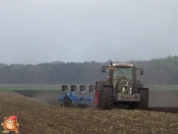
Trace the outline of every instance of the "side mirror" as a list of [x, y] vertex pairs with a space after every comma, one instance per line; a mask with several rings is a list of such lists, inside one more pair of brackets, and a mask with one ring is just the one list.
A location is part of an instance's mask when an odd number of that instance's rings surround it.
[[140, 70], [140, 75], [143, 75], [143, 69]]
[[106, 69], [103, 65], [102, 70], [103, 73], [104, 71], [105, 73]]

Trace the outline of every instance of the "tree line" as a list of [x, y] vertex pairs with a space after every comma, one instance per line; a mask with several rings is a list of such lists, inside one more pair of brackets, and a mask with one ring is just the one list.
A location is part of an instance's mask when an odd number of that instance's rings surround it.
[[[95, 61], [81, 63], [69, 62], [67, 63], [63, 62], [41, 63], [36, 65], [30, 64], [25, 65], [21, 64], [12, 64], [8, 65], [4, 64], [0, 64], [0, 83], [3, 84], [93, 84], [98, 80], [105, 80], [107, 76], [107, 73], [103, 73], [102, 74], [101, 69], [103, 65], [108, 65], [111, 61], [110, 59], [109, 61], [101, 63], [102, 62], [93, 62]], [[154, 59], [142, 61], [129, 61], [137, 67], [143, 68], [144, 70], [144, 75], [142, 76], [138, 76], [144, 84], [145, 85], [174, 85], [178, 84], [178, 56], [169, 56], [165, 58]]]

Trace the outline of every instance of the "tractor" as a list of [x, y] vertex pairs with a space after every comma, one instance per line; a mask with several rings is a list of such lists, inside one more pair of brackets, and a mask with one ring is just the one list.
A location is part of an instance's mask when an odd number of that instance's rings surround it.
[[97, 81], [95, 85], [94, 105], [96, 108], [104, 110], [108, 110], [113, 108], [114, 106], [119, 105], [124, 105], [129, 106], [126, 108], [146, 109], [148, 108], [149, 92], [149, 88], [144, 88], [142, 82], [141, 84], [139, 77], [138, 79], [136, 78], [137, 72], [138, 69], [140, 71], [140, 75], [143, 75], [143, 68], [136, 68], [133, 64], [129, 63], [122, 63], [118, 62], [120, 63], [112, 63], [111, 62], [109, 66], [103, 66], [102, 68], [102, 72], [106, 72], [106, 67], [108, 70], [108, 75], [106, 81]]

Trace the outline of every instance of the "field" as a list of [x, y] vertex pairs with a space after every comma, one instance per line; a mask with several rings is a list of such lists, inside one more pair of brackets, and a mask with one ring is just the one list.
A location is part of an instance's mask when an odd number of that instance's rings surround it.
[[[150, 90], [149, 110], [129, 110], [117, 108], [110, 110], [102, 111], [96, 109], [92, 107], [74, 107], [66, 108], [60, 106], [60, 102], [57, 100], [61, 93], [59, 85], [28, 85], [30, 86], [24, 85], [13, 86], [4, 85], [6, 87], [5, 91], [1, 84], [0, 99], [0, 112], [1, 118], [0, 120], [3, 124], [3, 118], [12, 115], [16, 115], [18, 119], [18, 123], [20, 123], [19, 130], [20, 134], [92, 134], [90, 133], [97, 134], [149, 134], [178, 134], [178, 91], [174, 90]], [[0, 130], [4, 130], [1, 126]]]

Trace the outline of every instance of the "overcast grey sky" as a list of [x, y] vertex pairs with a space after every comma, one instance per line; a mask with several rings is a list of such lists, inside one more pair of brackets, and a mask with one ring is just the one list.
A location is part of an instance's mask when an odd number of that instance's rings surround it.
[[173, 56], [178, 54], [178, 0], [0, 0], [0, 63], [11, 64], [11, 63], [30, 64], [36, 64], [44, 62], [60, 61], [69, 62], [78, 62], [91, 61], [104, 62], [110, 59], [114, 61], [147, 60], [155, 58], [164, 58], [170, 55]]

